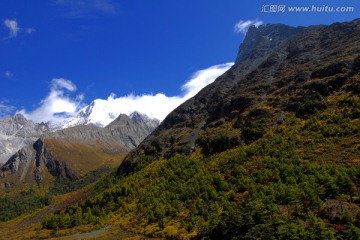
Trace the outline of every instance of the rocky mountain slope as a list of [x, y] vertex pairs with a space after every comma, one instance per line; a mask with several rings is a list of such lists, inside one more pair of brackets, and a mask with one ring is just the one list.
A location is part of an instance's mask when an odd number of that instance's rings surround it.
[[31, 143], [21, 149], [6, 162], [0, 169], [0, 181], [1, 187], [9, 189], [13, 186], [30, 185], [34, 184], [35, 182], [43, 184], [47, 181], [50, 184], [55, 179], [68, 179], [73, 180], [78, 178], [88, 172], [96, 170], [102, 167], [114, 167], [118, 165], [126, 154], [128, 152], [134, 148], [149, 134], [153, 131], [156, 124], [143, 115], [137, 113], [132, 115], [132, 119], [126, 115], [122, 114], [110, 124], [103, 128], [92, 125], [78, 126], [68, 128], [51, 133], [43, 134], [35, 143]]
[[[108, 115], [110, 114], [105, 111], [96, 110], [99, 107], [95, 107], [96, 99], [94, 102], [79, 112], [78, 117], [66, 119], [62, 121], [51, 121], [47, 123], [42, 123], [38, 124], [26, 119], [22, 114], [17, 114], [13, 117], [9, 116], [0, 120], [0, 164], [5, 162], [14, 154], [19, 150], [27, 145], [35, 142], [42, 134], [75, 126], [92, 125], [100, 127], [104, 127], [112, 121], [116, 120], [120, 113], [117, 112], [111, 115], [110, 120]], [[127, 147], [133, 148], [160, 124], [159, 120], [150, 118], [145, 115], [134, 111], [129, 117], [131, 122], [137, 124], [129, 131], [135, 131], [134, 139], [133, 140], [135, 144], [128, 144]], [[95, 116], [97, 118], [103, 118], [107, 121], [94, 121]], [[125, 132], [124, 134], [128, 134], [130, 132]], [[128, 135], [124, 135], [125, 139]]]
[[243, 43], [241, 44], [235, 65], [212, 84], [206, 87], [193, 98], [189, 100], [173, 111], [149, 137], [133, 152], [127, 157], [120, 168], [120, 172], [126, 172], [133, 171], [143, 155], [150, 155], [159, 158], [167, 158], [179, 153], [190, 154], [198, 149], [205, 154], [217, 153], [260, 138], [268, 129], [280, 124], [294, 114], [300, 119], [308, 119], [317, 111], [327, 109], [327, 105], [336, 95], [345, 97], [349, 94], [358, 95], [360, 88], [358, 71], [360, 67], [359, 47], [353, 43], [358, 41], [360, 37], [359, 26], [360, 19], [349, 23], [335, 24], [328, 26], [317, 26], [305, 28], [273, 24], [250, 28]]
[[15, 116], [11, 116], [1, 119], [0, 120], [0, 164], [5, 162], [17, 151], [28, 144], [35, 142], [37, 138], [41, 135], [45, 133], [49, 132], [47, 125], [43, 124], [36, 124], [31, 121], [26, 119], [22, 114], [16, 114]]

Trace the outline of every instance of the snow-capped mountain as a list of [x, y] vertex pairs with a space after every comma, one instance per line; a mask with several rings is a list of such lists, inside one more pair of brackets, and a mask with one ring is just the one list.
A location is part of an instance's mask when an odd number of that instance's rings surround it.
[[[104, 128], [117, 119], [122, 114], [113, 104], [109, 104], [107, 100], [96, 99], [89, 105], [80, 110], [76, 116], [60, 120], [53, 120], [46, 123], [34, 123], [30, 120], [28, 120], [21, 114], [0, 119], [0, 165], [6, 161], [17, 151], [26, 145], [34, 143], [43, 133], [49, 132], [53, 132], [71, 127], [86, 125], [92, 125], [100, 128]], [[142, 129], [142, 131], [136, 139], [137, 144], [150, 133], [160, 124], [159, 120], [151, 118], [144, 114], [135, 111], [128, 114], [126, 114], [134, 125], [133, 130], [136, 128]]]
[[[89, 105], [80, 110], [76, 116], [68, 118], [61, 120], [52, 120], [47, 123], [51, 131], [54, 131], [80, 125], [94, 125], [100, 127], [104, 127], [108, 125], [116, 119], [119, 115], [124, 113], [120, 112], [118, 108], [112, 104], [109, 104], [108, 100], [96, 99]], [[135, 111], [127, 114], [130, 118], [136, 122], [144, 124], [144, 126], [153, 129], [160, 124], [160, 120], [151, 118], [144, 114]]]

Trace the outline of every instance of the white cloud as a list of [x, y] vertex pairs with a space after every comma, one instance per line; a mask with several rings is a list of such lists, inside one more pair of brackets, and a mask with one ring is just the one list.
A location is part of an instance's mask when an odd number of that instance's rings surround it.
[[264, 23], [260, 20], [256, 19], [252, 20], [241, 20], [237, 23], [236, 23], [234, 27], [234, 31], [237, 33], [241, 33], [246, 34], [247, 31], [250, 26], [255, 25], [257, 27], [263, 24]]
[[34, 32], [36, 30], [33, 28], [28, 28], [24, 29], [20, 27], [19, 26], [18, 22], [15, 20], [6, 19], [5, 21], [4, 19], [4, 25], [9, 29], [9, 33], [7, 38], [13, 38], [17, 37], [20, 32], [24, 32], [28, 34], [30, 34]]
[[12, 38], [17, 36], [20, 29], [16, 20], [13, 20], [7, 19], [5, 20], [4, 21], [4, 25], [8, 28], [9, 28], [10, 33], [9, 31], [9, 33], [8, 38]]
[[0, 118], [4, 117], [5, 116], [12, 115], [15, 110], [15, 107], [7, 104], [6, 102], [8, 101], [0, 101]]
[[[128, 115], [135, 111], [137, 111], [156, 119], [163, 120], [173, 110], [181, 104], [198, 93], [203, 88], [214, 81], [218, 77], [228, 70], [234, 63], [227, 63], [214, 66], [195, 72], [185, 84], [181, 86], [182, 94], [175, 96], [166, 96], [164, 93], [136, 95], [132, 94], [125, 96], [118, 97], [113, 93], [106, 99], [96, 99], [94, 112], [92, 120], [93, 123], [99, 122], [105, 125], [109, 124], [117, 116], [121, 113]], [[58, 79], [53, 79], [51, 85], [50, 92], [46, 98], [40, 102], [40, 106], [32, 112], [28, 112], [24, 109], [19, 111], [28, 118], [36, 122], [46, 122], [51, 120], [60, 121], [66, 118], [76, 116], [79, 111], [84, 107], [83, 100], [83, 95], [79, 95], [75, 98], [70, 98], [66, 93], [76, 91], [76, 86], [69, 80], [60, 78]]]
[[6, 71], [4, 75], [5, 75], [5, 77], [9, 78], [13, 77], [14, 74], [12, 72], [8, 71]]
[[53, 91], [60, 91], [61, 89], [65, 89], [69, 91], [76, 91], [76, 85], [69, 80], [68, 80], [61, 78], [55, 78], [52, 80], [51, 89]]
[[203, 88], [214, 81], [218, 77], [228, 70], [234, 63], [225, 63], [227, 64], [216, 65], [206, 69], [195, 72], [185, 84], [181, 88], [182, 94], [175, 96], [166, 96], [164, 93], [136, 95], [132, 94], [126, 96], [116, 97], [116, 95], [112, 93], [106, 100], [100, 99], [95, 100], [95, 106], [93, 110], [97, 114], [93, 114], [91, 119], [93, 123], [100, 123], [106, 125], [113, 121], [115, 116], [123, 113], [128, 115], [135, 111], [141, 112], [153, 118], [156, 118], [162, 121], [171, 111], [190, 98], [194, 96]]
[[76, 86], [69, 80], [61, 78], [54, 78], [51, 83], [50, 92], [47, 97], [40, 102], [40, 106], [32, 112], [28, 112], [24, 109], [20, 111], [26, 117], [36, 122], [46, 122], [52, 120], [60, 120], [68, 117], [72, 117], [76, 115], [80, 107], [84, 107], [81, 103], [83, 99], [82, 95], [80, 95], [74, 99], [68, 96], [67, 93], [76, 91]]
[[26, 31], [26, 33], [30, 34], [36, 31], [36, 29], [32, 28], [27, 28]]
[[221, 75], [230, 68], [233, 64], [234, 63], [225, 63], [227, 64], [216, 65], [203, 70], [198, 71], [192, 75], [190, 80], [185, 83], [181, 88], [184, 91], [186, 100], [194, 96], [203, 88], [214, 81], [217, 77]]

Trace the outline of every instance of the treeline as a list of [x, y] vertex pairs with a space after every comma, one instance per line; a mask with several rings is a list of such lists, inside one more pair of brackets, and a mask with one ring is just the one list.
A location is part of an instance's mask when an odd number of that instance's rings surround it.
[[30, 190], [25, 192], [21, 192], [18, 196], [14, 197], [0, 197], [0, 221], [7, 221], [19, 216], [25, 213], [30, 213], [46, 206], [50, 204], [52, 197], [67, 193], [76, 191], [96, 181], [110, 173], [113, 169], [106, 167], [88, 173], [84, 176], [74, 181], [68, 180], [57, 180], [54, 185], [49, 190], [49, 191], [40, 196], [31, 188]]
[[47, 205], [48, 205], [50, 200], [48, 196], [43, 197], [35, 196], [25, 196], [15, 200], [13, 199], [2, 197], [0, 199], [0, 221], [7, 221], [11, 219], [19, 216], [25, 213], [30, 213], [36, 209], [41, 208]]
[[297, 135], [286, 130], [248, 147], [232, 150], [203, 159], [200, 155], [189, 157], [179, 155], [173, 158], [156, 162], [145, 169], [108, 185], [108, 189], [102, 192], [75, 208], [71, 208], [51, 216], [43, 223], [44, 227], [51, 229], [69, 228], [85, 224], [97, 224], [105, 221], [114, 214], [123, 216], [128, 214], [140, 226], [145, 226], [142, 233], [152, 236], [173, 237], [196, 235], [216, 239], [227, 239], [240, 236], [246, 239], [266, 239], [271, 235], [276, 239], [332, 239], [336, 237], [360, 239], [360, 212], [356, 210], [359, 199], [357, 188], [359, 183], [360, 169], [357, 165], [351, 168], [338, 166], [334, 164], [303, 161], [297, 152]]
[[[43, 222], [43, 227], [54, 230], [86, 225], [116, 224], [125, 229], [138, 232], [152, 237], [175, 238], [244, 239], [360, 239], [360, 212], [359, 201], [360, 180], [359, 147], [353, 144], [359, 139], [359, 99], [353, 97], [329, 103], [327, 108], [320, 111], [316, 109], [304, 118], [287, 117], [286, 122], [266, 131], [261, 125], [261, 136], [257, 139], [248, 139], [246, 143], [236, 148], [219, 153], [197, 152], [190, 156], [178, 155], [169, 159], [150, 161], [148, 156], [138, 160], [143, 167], [131, 175], [118, 177], [113, 175], [99, 182], [95, 195], [78, 206], [70, 208], [50, 216]], [[259, 132], [254, 124], [252, 131]]]

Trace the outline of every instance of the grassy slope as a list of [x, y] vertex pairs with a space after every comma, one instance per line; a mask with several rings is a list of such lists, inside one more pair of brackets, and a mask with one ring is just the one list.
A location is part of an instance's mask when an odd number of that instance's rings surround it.
[[[49, 150], [53, 153], [55, 158], [62, 161], [69, 163], [72, 169], [81, 173], [79, 174], [83, 174], [90, 171], [93, 171], [101, 167], [117, 167], [125, 157], [127, 153], [122, 146], [108, 146], [102, 143], [88, 145], [77, 142], [67, 140], [65, 141], [53, 138], [45, 139], [45, 143]], [[109, 150], [114, 150], [110, 153]]]
[[139, 171], [119, 179], [109, 180], [98, 194], [80, 205], [82, 212], [80, 224], [72, 222], [64, 223], [62, 218], [67, 215], [74, 219], [77, 208], [69, 209], [59, 215], [53, 215], [45, 222], [45, 226], [67, 228], [78, 225], [70, 231], [83, 231], [89, 228], [111, 225], [113, 229], [126, 229], [150, 236], [182, 238], [186, 239], [198, 236], [220, 239], [233, 237], [269, 239], [272, 235], [275, 239], [325, 239], [360, 237], [360, 216], [359, 199], [357, 190], [360, 185], [360, 164], [359, 112], [360, 102], [356, 94], [348, 93], [348, 95], [335, 94], [326, 99], [327, 108], [321, 111], [316, 111], [305, 120], [288, 112], [286, 121], [266, 129], [260, 138], [249, 143], [224, 152], [205, 156], [198, 152], [190, 156], [179, 155], [171, 159], [154, 161]]
[[[0, 189], [1, 196], [0, 201], [0, 221], [11, 219], [24, 213], [35, 212], [39, 209], [47, 205], [53, 196], [61, 195], [68, 192], [75, 191], [83, 187], [96, 181], [101, 177], [107, 174], [120, 164], [122, 160], [126, 155], [126, 152], [120, 151], [116, 151], [106, 152], [106, 150], [119, 150], [117, 149], [111, 149], [117, 146], [107, 146], [100, 143], [91, 146], [67, 141], [63, 141], [55, 139], [45, 139], [46, 147], [51, 150], [56, 159], [61, 161], [65, 161], [69, 164], [71, 169], [79, 173], [80, 179], [72, 182], [66, 180], [58, 181], [48, 172], [46, 166], [44, 169], [42, 182], [38, 184], [35, 180], [33, 174], [35, 167], [35, 161], [31, 161], [28, 171], [24, 178], [19, 182], [20, 174], [16, 173], [0, 180], [15, 183], [11, 188], [5, 189]], [[35, 156], [35, 151], [33, 151], [33, 156]]]
[[[111, 168], [116, 168], [121, 162], [127, 154], [121, 146], [107, 146], [101, 143], [98, 143], [94, 145], [88, 145], [70, 141], [64, 141], [52, 138], [47, 138], [45, 142], [46, 147], [51, 151], [57, 160], [67, 162], [72, 170], [78, 172], [80, 177], [85, 175], [87, 173], [102, 168], [110, 167]], [[33, 191], [35, 195], [43, 195], [52, 186], [53, 186], [56, 179], [48, 172], [46, 166], [43, 170], [43, 181], [39, 184], [36, 183], [33, 173], [35, 169], [35, 151], [32, 149], [32, 158], [29, 162], [29, 167], [23, 177], [22, 177], [21, 173], [10, 174], [5, 178], [0, 179], [0, 183], [7, 182], [15, 183], [9, 188], [0, 188], [0, 192], [3, 196], [16, 197], [21, 192]]]

